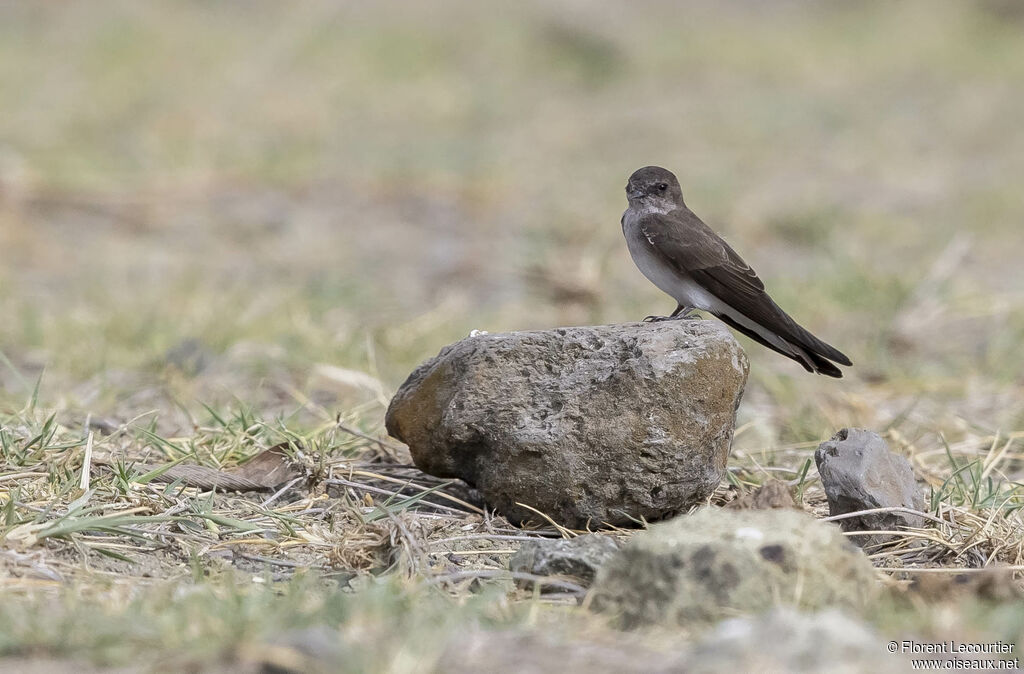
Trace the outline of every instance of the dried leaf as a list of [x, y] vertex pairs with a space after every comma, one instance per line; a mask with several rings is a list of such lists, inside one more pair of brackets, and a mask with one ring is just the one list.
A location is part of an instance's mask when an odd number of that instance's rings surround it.
[[232, 491], [255, 491], [272, 489], [298, 477], [302, 474], [300, 469], [285, 451], [289, 443], [281, 443], [260, 453], [244, 464], [230, 470], [222, 471], [194, 464], [181, 464], [171, 467], [155, 478], [154, 481], [169, 482], [180, 481], [182, 485], [204, 489], [216, 489]]

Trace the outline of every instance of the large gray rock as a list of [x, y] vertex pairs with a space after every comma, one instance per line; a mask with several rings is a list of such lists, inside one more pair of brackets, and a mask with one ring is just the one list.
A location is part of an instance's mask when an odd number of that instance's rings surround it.
[[818, 521], [804, 512], [786, 509], [764, 510], [727, 510], [708, 508], [651, 527], [648, 531], [634, 536], [600, 571], [592, 589], [594, 608], [616, 614], [625, 628], [647, 624], [680, 625], [713, 621], [740, 613], [761, 612], [779, 604], [791, 604], [800, 608], [815, 610], [835, 606], [863, 607], [878, 590], [873, 567], [861, 550], [847, 541], [838, 527]]
[[[830, 440], [821, 444], [815, 452], [815, 459], [832, 516], [879, 508], [900, 507], [918, 510], [923, 509], [923, 499], [910, 464], [904, 457], [890, 451], [886, 441], [876, 433], [863, 429], [842, 429]], [[837, 521], [845, 531], [892, 531], [907, 527], [922, 527], [925, 519], [917, 514], [896, 511], [862, 515]], [[893, 539], [888, 535], [859, 535], [852, 538], [861, 546], [881, 544]]]
[[510, 570], [540, 576], [569, 576], [577, 579], [584, 587], [592, 582], [599, 568], [615, 554], [619, 548], [619, 543], [615, 538], [602, 534], [589, 534], [569, 539], [538, 540], [525, 542], [511, 558], [509, 564]]
[[392, 399], [385, 418], [389, 433], [408, 444], [415, 464], [430, 475], [461, 478], [478, 488], [484, 499], [514, 521], [538, 520], [537, 514], [519, 504], [529, 505], [564, 525], [632, 524], [641, 518], [660, 519], [705, 500], [721, 481], [731, 444], [736, 413], [749, 368], [745, 354], [725, 327], [712, 321], [684, 320], [649, 324], [639, 323], [472, 336], [449, 346], [414, 371]]

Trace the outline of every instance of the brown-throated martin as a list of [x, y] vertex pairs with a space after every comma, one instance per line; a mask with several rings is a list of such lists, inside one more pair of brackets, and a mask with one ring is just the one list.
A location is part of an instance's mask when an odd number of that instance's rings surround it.
[[630, 176], [626, 189], [629, 205], [622, 218], [622, 227], [632, 259], [643, 274], [655, 285], [678, 302], [676, 310], [668, 317], [649, 316], [644, 320], [667, 320], [687, 317], [695, 308], [709, 312], [730, 326], [761, 344], [800, 363], [808, 371], [839, 378], [843, 373], [833, 362], [846, 366], [853, 365], [846, 355], [816, 337], [797, 323], [773, 301], [755, 272], [727, 243], [696, 216], [684, 203], [680, 186], [675, 175], [662, 167], [648, 166], [638, 170]]

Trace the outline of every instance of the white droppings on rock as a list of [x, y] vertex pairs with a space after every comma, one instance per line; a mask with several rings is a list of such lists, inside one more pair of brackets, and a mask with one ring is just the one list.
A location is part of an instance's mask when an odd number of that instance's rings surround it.
[[761, 530], [749, 527], [741, 527], [735, 531], [735, 537], [739, 539], [744, 539], [754, 541], [760, 541], [764, 539], [765, 535]]

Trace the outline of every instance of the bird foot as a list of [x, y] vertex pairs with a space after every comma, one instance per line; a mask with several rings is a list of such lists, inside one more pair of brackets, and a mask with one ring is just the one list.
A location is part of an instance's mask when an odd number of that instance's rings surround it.
[[701, 320], [701, 316], [691, 314], [696, 309], [692, 308], [688, 308], [684, 310], [680, 309], [671, 315], [667, 316], [658, 316], [654, 315], [648, 316], [643, 319], [643, 322], [659, 322], [677, 320]]

